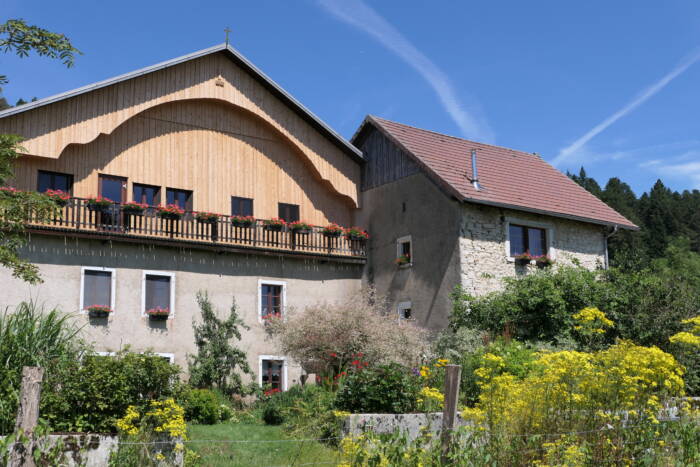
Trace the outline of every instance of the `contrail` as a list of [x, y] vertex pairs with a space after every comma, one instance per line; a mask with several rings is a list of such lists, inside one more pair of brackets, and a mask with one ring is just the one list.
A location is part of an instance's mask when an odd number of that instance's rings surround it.
[[395, 28], [375, 11], [361, 0], [318, 0], [319, 4], [336, 17], [341, 20], [367, 33], [414, 68], [429, 84], [437, 94], [442, 105], [447, 112], [458, 126], [464, 137], [489, 141], [494, 138], [489, 126], [464, 108], [458, 97], [450, 80], [444, 72], [419, 50]]
[[700, 59], [700, 48], [686, 58], [672, 70], [657, 82], [646, 89], [629, 103], [596, 126], [589, 131], [570, 145], [562, 149], [557, 157], [552, 161], [553, 165], [558, 165], [584, 146], [589, 141], [618, 120], [634, 110], [665, 87], [674, 79], [684, 72]]

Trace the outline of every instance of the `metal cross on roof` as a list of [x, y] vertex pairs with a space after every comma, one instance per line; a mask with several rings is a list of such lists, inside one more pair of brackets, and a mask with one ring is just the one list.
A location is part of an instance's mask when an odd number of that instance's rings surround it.
[[229, 34], [231, 31], [232, 30], [228, 27], [227, 26], [224, 30], [225, 34], [225, 41], [226, 45], [229, 45]]

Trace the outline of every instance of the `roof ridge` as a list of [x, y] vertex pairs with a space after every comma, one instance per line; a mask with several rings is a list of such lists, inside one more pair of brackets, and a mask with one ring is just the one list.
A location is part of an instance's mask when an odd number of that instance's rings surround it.
[[0, 111], [0, 119], [14, 115], [46, 105], [109, 86], [195, 59], [215, 53], [226, 52], [247, 72], [291, 108], [300, 116], [323, 133], [337, 145], [348, 154], [360, 161], [365, 161], [361, 152], [320, 118], [289, 93], [280, 85], [267, 75], [239, 51], [231, 45], [226, 43], [221, 43], [211, 47], [200, 50], [125, 73], [92, 83], [15, 107]]
[[530, 153], [525, 151], [503, 146], [496, 145], [494, 144], [481, 142], [465, 138], [463, 138], [436, 131], [418, 127], [411, 125], [380, 117], [371, 114], [368, 116], [373, 119], [387, 122], [406, 127], [424, 132], [446, 137], [460, 141], [479, 144], [480, 145], [487, 146], [499, 149], [503, 149], [530, 156], [534, 156], [542, 158], [538, 153]]

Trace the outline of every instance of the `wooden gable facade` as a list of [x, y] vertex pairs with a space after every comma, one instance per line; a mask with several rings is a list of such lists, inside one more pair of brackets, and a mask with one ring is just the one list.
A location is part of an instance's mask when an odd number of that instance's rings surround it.
[[191, 210], [231, 214], [232, 197], [253, 199], [255, 218], [267, 219], [278, 216], [280, 203], [298, 205], [300, 219], [318, 226], [331, 222], [351, 226], [357, 208], [362, 158], [359, 152], [332, 131], [228, 46], [220, 46], [191, 57], [104, 84], [100, 83], [54, 101], [0, 113], [0, 133], [14, 133], [24, 137], [25, 154], [17, 163], [14, 185], [23, 190], [37, 190], [39, 170], [68, 174], [73, 178], [72, 195], [81, 198], [100, 194], [99, 176], [121, 177], [124, 181], [125, 202], [133, 200], [135, 184], [153, 186], [160, 190], [161, 204], [165, 204], [166, 189], [191, 191]]

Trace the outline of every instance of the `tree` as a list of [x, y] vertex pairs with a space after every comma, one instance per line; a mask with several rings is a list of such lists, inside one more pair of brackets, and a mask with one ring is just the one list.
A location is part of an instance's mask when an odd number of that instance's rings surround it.
[[[52, 32], [34, 25], [29, 25], [22, 19], [11, 19], [0, 25], [0, 47], [5, 52], [13, 52], [20, 57], [27, 57], [32, 50], [40, 56], [46, 56], [53, 59], [59, 59], [69, 68], [73, 66], [75, 54], [82, 54], [79, 50], [73, 47], [70, 41], [65, 35]], [[8, 78], [4, 75], [0, 75], [0, 84], [6, 84]]]
[[[14, 276], [31, 283], [41, 282], [37, 267], [19, 256], [19, 250], [26, 243], [25, 224], [30, 214], [38, 220], [57, 214], [57, 205], [47, 197], [36, 193], [26, 193], [4, 188], [0, 193], [0, 265], [11, 269]], [[63, 34], [57, 34], [36, 26], [28, 25], [23, 19], [12, 19], [0, 25], [0, 48], [5, 52], [12, 52], [21, 57], [27, 57], [32, 50], [40, 55], [61, 60], [68, 68], [74, 64], [74, 55], [80, 53]], [[14, 162], [19, 157], [21, 137], [14, 135], [0, 135], [0, 187], [5, 186], [12, 177]], [[10, 106], [0, 94], [0, 109]], [[0, 84], [7, 84], [7, 77], [0, 74]]]
[[198, 351], [196, 355], [190, 357], [189, 364], [190, 382], [193, 386], [201, 388], [217, 388], [227, 395], [244, 393], [241, 376], [237, 371], [237, 367], [245, 374], [252, 375], [245, 352], [230, 343], [231, 339], [241, 340], [241, 333], [239, 328], [250, 330], [239, 317], [235, 303], [231, 306], [228, 319], [224, 320], [218, 318], [206, 292], [199, 291], [197, 295], [197, 300], [202, 316], [201, 324], [193, 323], [196, 344]]

